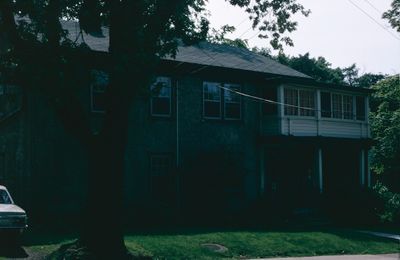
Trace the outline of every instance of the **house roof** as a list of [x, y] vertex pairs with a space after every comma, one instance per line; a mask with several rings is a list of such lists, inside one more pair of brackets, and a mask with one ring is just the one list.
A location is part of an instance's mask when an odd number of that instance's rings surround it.
[[[167, 60], [217, 67], [237, 69], [256, 72], [280, 75], [291, 77], [295, 77], [309, 79], [312, 78], [287, 66], [281, 64], [277, 61], [245, 49], [222, 44], [214, 44], [206, 42], [202, 42], [195, 45], [187, 46], [179, 45], [175, 59], [171, 56], [162, 59]], [[94, 51], [108, 52], [109, 36], [109, 31], [107, 27], [102, 29], [103, 35], [99, 37], [95, 37], [84, 33], [80, 34], [79, 24], [77, 22], [69, 21], [63, 21], [63, 28], [68, 30], [70, 39], [79, 43], [84, 42]]]

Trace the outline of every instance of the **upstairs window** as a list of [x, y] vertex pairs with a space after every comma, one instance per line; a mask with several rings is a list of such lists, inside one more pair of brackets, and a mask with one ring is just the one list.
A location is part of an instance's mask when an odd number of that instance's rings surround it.
[[321, 116], [324, 117], [351, 120], [365, 120], [365, 99], [364, 97], [341, 94], [324, 92], [321, 92]]
[[299, 90], [299, 98], [300, 108], [300, 116], [311, 116], [311, 117], [315, 116], [315, 95], [314, 91], [304, 90]]
[[103, 71], [93, 70], [91, 73], [92, 78], [91, 93], [91, 111], [94, 112], [100, 113], [104, 113], [105, 109], [105, 95], [106, 87], [107, 87], [109, 83], [109, 79], [108, 74]]
[[365, 99], [365, 97], [357, 96], [356, 99], [356, 120], [359, 120], [364, 121], [366, 118]]
[[311, 117], [315, 116], [315, 92], [310, 90], [295, 89], [289, 88], [284, 88], [284, 102], [285, 100], [284, 114], [287, 115], [304, 116]]
[[298, 115], [298, 90], [294, 89], [289, 89], [285, 88], [284, 91], [284, 99], [285, 103], [284, 112], [285, 115]]
[[331, 99], [331, 93], [327, 92], [321, 92], [321, 117], [326, 117], [328, 118], [332, 117]]
[[235, 92], [240, 92], [241, 86], [237, 84], [233, 84], [225, 83], [225, 84], [214, 82], [203, 82], [203, 112], [204, 118], [211, 119], [239, 120], [241, 119], [241, 96]]
[[225, 119], [232, 119], [237, 120], [241, 118], [241, 99], [240, 95], [236, 94], [234, 91], [240, 92], [240, 85], [230, 84], [224, 84], [224, 87], [228, 89], [233, 90], [231, 91], [227, 90], [224, 90], [224, 103]]
[[221, 93], [222, 91], [220, 87], [219, 88], [220, 83], [208, 82], [204, 82], [203, 87], [203, 102], [204, 100], [203, 109], [203, 113], [205, 118], [221, 118]]
[[333, 118], [337, 118], [341, 119], [342, 117], [343, 112], [342, 107], [342, 95], [338, 94], [332, 94], [332, 114]]
[[353, 97], [348, 95], [343, 95], [343, 119], [353, 119]]
[[154, 116], [168, 117], [171, 116], [171, 98], [172, 94], [171, 83], [171, 79], [167, 77], [157, 77], [155, 82], [150, 86], [151, 96], [151, 115]]

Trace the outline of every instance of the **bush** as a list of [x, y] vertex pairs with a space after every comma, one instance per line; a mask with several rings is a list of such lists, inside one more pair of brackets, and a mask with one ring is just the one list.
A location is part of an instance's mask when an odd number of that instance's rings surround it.
[[377, 214], [381, 223], [400, 223], [400, 194], [391, 192], [387, 187], [380, 182], [378, 182], [373, 188], [374, 194], [377, 196], [381, 203], [381, 206], [375, 208]]

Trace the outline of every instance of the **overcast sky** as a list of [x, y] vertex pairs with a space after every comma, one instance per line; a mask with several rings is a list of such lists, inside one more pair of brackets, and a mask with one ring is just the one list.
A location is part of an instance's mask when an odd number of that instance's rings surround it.
[[[297, 0], [307, 8], [311, 10], [311, 14], [306, 18], [296, 14], [295, 19], [298, 23], [298, 29], [290, 35], [294, 42], [295, 47], [285, 47], [285, 54], [296, 55], [309, 52], [312, 57], [323, 56], [335, 67], [346, 67], [356, 62], [361, 74], [367, 72], [393, 74], [400, 73], [400, 34], [390, 27], [386, 21], [381, 18], [383, 12], [390, 8], [391, 0]], [[232, 7], [223, 0], [209, 0], [208, 8], [211, 13], [211, 27], [218, 28], [225, 24], [233, 25], [238, 29], [228, 38], [236, 38], [249, 39], [250, 46], [268, 47], [268, 41], [257, 37], [257, 31], [251, 30], [251, 23], [246, 18], [246, 14], [239, 8]], [[360, 8], [355, 7], [352, 2]]]

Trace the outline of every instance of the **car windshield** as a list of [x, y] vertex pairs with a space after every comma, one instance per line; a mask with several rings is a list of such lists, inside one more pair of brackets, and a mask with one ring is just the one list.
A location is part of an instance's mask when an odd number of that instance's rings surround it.
[[12, 204], [12, 202], [10, 197], [6, 191], [7, 190], [4, 190], [0, 189], [0, 204]]

